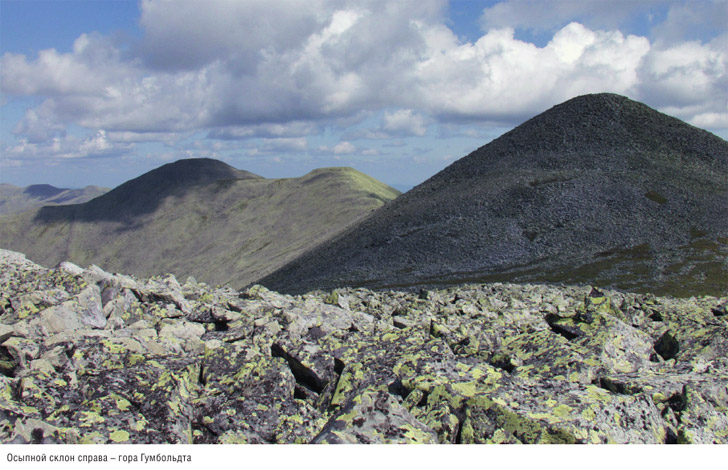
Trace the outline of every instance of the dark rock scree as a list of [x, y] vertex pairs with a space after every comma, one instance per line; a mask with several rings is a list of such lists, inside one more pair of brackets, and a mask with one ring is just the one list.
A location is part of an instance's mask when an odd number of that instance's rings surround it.
[[728, 282], [728, 141], [617, 94], [597, 94], [577, 97], [553, 107], [457, 161], [422, 184], [388, 204], [330, 242], [316, 248], [257, 282], [275, 291], [296, 294], [312, 290], [345, 287], [390, 288], [437, 287], [477, 282], [538, 282], [610, 286], [619, 290], [685, 296], [726, 294]]

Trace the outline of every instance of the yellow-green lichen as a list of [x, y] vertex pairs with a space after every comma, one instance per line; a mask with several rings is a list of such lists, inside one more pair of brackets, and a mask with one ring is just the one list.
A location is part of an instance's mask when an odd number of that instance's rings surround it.
[[565, 419], [569, 417], [573, 410], [573, 408], [569, 406], [564, 404], [561, 404], [556, 407], [553, 410], [554, 415], [555, 415], [561, 418]]
[[110, 440], [117, 443], [125, 442], [129, 441], [130, 436], [128, 432], [124, 430], [116, 430], [109, 435]]
[[143, 417], [142, 417], [135, 423], [134, 428], [137, 432], [143, 431], [148, 423], [148, 421]]
[[102, 423], [106, 420], [100, 415], [98, 411], [82, 411], [80, 419], [80, 427], [92, 427], [97, 424]]

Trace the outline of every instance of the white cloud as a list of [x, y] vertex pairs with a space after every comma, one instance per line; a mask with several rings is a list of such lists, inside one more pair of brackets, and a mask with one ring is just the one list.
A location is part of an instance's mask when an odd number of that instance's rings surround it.
[[103, 93], [108, 83], [115, 83], [120, 75], [124, 77], [138, 73], [134, 61], [123, 62], [119, 50], [105, 37], [98, 34], [82, 34], [74, 43], [72, 53], [59, 53], [54, 49], [41, 50], [34, 61], [28, 61], [24, 54], [5, 53], [0, 60], [2, 67], [1, 75], [3, 92], [12, 95], [64, 96], [68, 95], [91, 96]]
[[160, 142], [171, 145], [183, 138], [186, 135], [180, 133], [168, 132], [144, 132], [122, 131], [109, 131], [107, 134], [109, 140], [113, 142], [126, 143]]
[[292, 152], [297, 153], [306, 151], [308, 148], [308, 142], [306, 138], [264, 138], [251, 144], [252, 147], [246, 152], [250, 155], [266, 155]]
[[706, 45], [695, 41], [655, 47], [646, 59], [639, 71], [641, 84], [638, 97], [659, 107], [664, 111], [688, 121], [695, 125], [712, 129], [726, 129], [728, 121], [728, 33]]
[[27, 109], [22, 120], [16, 124], [13, 133], [26, 139], [32, 143], [44, 142], [56, 137], [65, 135], [66, 126], [61, 123], [57, 122], [52, 113], [49, 114], [47, 106], [38, 106], [40, 107]]
[[647, 39], [634, 36], [625, 37], [618, 31], [592, 31], [577, 23], [571, 23], [555, 34], [551, 42], [542, 48], [514, 38], [514, 31], [510, 29], [491, 30], [474, 44], [459, 44], [452, 32], [440, 30], [429, 31], [428, 37], [431, 53], [426, 61], [420, 64], [420, 96], [433, 113], [456, 117], [496, 121], [520, 119], [538, 110], [579, 94], [601, 91], [632, 93], [638, 84], [637, 69], [651, 47]]
[[79, 152], [81, 155], [92, 156], [102, 155], [112, 149], [112, 145], [108, 141], [105, 130], [99, 130], [95, 136], [87, 138], [79, 146]]
[[511, 28], [531, 30], [539, 32], [558, 30], [567, 24], [576, 21], [587, 25], [591, 28], [604, 29], [614, 29], [638, 15], [649, 15], [655, 7], [669, 4], [675, 0], [561, 0], [548, 2], [529, 0], [509, 0], [500, 2], [490, 7], [484, 8], [480, 21], [481, 26], [485, 32], [491, 29]]
[[332, 150], [334, 154], [338, 155], [354, 153], [357, 149], [354, 145], [347, 141], [343, 141], [345, 142], [341, 142], [334, 146]]
[[242, 126], [229, 126], [212, 129], [207, 135], [209, 138], [225, 140], [239, 140], [263, 137], [268, 138], [297, 137], [301, 137], [317, 133], [320, 129], [314, 122], [296, 121], [286, 123], [266, 123], [254, 125]]
[[283, 51], [295, 48], [304, 40], [321, 29], [326, 22], [326, 16], [321, 13], [335, 7], [338, 2], [311, 0], [304, 2], [292, 0], [275, 1], [265, 0], [210, 0], [202, 1], [142, 0], [140, 24], [146, 36], [137, 51], [147, 65], [153, 68], [176, 71], [181, 70], [196, 70], [218, 61], [228, 63], [236, 75], [253, 74], [263, 51]]
[[352, 154], [356, 152], [358, 148], [348, 141], [344, 141], [339, 143], [332, 147], [325, 146], [321, 146], [318, 148], [319, 152], [326, 154], [343, 155]]
[[[709, 42], [659, 41], [622, 33], [615, 27], [636, 12], [644, 15], [655, 2], [553, 2], [547, 9], [539, 2], [510, 1], [485, 10], [481, 23], [489, 30], [473, 43], [460, 40], [445, 24], [443, 0], [396, 1], [315, 0], [306, 2], [255, 0], [240, 1], [178, 2], [143, 0], [141, 4], [143, 37], [126, 50], [100, 34], [82, 34], [68, 53], [46, 50], [33, 57], [8, 52], [0, 58], [0, 90], [5, 100], [18, 96], [40, 97], [43, 101], [29, 110], [15, 127], [16, 143], [6, 147], [15, 157], [50, 155], [109, 155], [130, 150], [134, 143], [159, 142], [194, 148], [188, 137], [197, 133], [218, 141], [251, 140], [260, 154], [309, 151], [306, 137], [326, 129], [335, 134], [359, 115], [376, 116], [381, 120], [370, 129], [336, 137], [344, 140], [327, 151], [339, 155], [356, 152], [355, 138], [423, 137], [429, 126], [479, 122], [512, 126], [556, 103], [583, 93], [610, 91], [640, 99], [698, 125], [726, 127], [728, 95], [728, 33]], [[680, 23], [679, 15], [690, 3], [672, 5], [666, 23], [654, 30], [661, 36], [695, 27], [697, 17], [719, 16], [728, 3], [712, 3]], [[515, 28], [537, 28], [554, 32], [543, 47], [515, 38]], [[77, 125], [91, 133], [86, 137], [67, 135]], [[213, 153], [229, 150], [229, 146], [204, 150]]]
[[694, 125], [705, 128], [712, 128], [716, 129], [720, 128], [724, 129], [728, 129], [728, 112], [705, 112], [696, 115], [692, 120]]
[[691, 42], [656, 50], [646, 58], [645, 65], [642, 70], [644, 82], [650, 83], [654, 93], [658, 93], [665, 97], [671, 97], [671, 102], [685, 104], [706, 101], [716, 94], [721, 78], [725, 78], [728, 68], [728, 53], [725, 49], [716, 50], [696, 42]]
[[385, 112], [383, 129], [388, 132], [403, 135], [407, 135], [424, 136], [427, 131], [425, 123], [425, 118], [409, 109], [401, 109], [394, 112]]
[[655, 41], [664, 44], [674, 44], [688, 40], [696, 40], [708, 32], [719, 33], [725, 31], [728, 23], [728, 3], [724, 0], [691, 0], [687, 1], [670, 3], [666, 19], [652, 29], [651, 33]]
[[116, 143], [109, 140], [104, 130], [99, 130], [95, 134], [82, 138], [71, 136], [55, 137], [43, 142], [31, 142], [26, 139], [21, 139], [14, 144], [2, 148], [3, 161], [16, 159], [21, 160], [41, 160], [52, 161], [91, 158], [104, 158], [119, 157], [129, 154], [134, 148], [134, 144], [122, 143]]

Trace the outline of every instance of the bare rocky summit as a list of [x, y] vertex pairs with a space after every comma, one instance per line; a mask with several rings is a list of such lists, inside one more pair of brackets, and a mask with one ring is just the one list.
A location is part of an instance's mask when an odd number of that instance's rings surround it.
[[728, 443], [728, 298], [707, 296], [681, 299], [579, 287], [494, 283], [407, 293], [348, 288], [297, 296], [281, 295], [258, 285], [242, 291], [212, 288], [189, 278], [182, 284], [172, 275], [144, 279], [63, 263], [51, 270], [36, 265], [18, 253], [0, 250], [0, 443], [532, 443]]
[[622, 96], [611, 94], [579, 96], [544, 112], [461, 159], [326, 244], [320, 246], [257, 282], [280, 292], [295, 293], [348, 286], [375, 288], [400, 288], [497, 281], [590, 284], [630, 291], [686, 296], [703, 294], [722, 295], [728, 291], [728, 141]]

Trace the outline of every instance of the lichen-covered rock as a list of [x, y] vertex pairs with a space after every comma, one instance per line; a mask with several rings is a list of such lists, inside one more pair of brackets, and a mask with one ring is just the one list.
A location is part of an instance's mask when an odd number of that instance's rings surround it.
[[711, 297], [680, 299], [599, 290], [593, 287], [491, 284], [415, 292], [344, 289], [289, 297], [257, 285], [241, 292], [226, 288], [213, 289], [190, 278], [182, 285], [172, 276], [141, 279], [63, 263], [53, 270], [37, 266], [18, 253], [0, 250], [0, 443], [728, 443], [728, 299]]
[[430, 444], [437, 443], [437, 433], [420, 422], [405, 409], [385, 387], [370, 387], [355, 395], [343, 409], [331, 419], [319, 435], [314, 438], [313, 443], [342, 443], [346, 444], [359, 443], [373, 443], [377, 444], [394, 443], [413, 443]]

